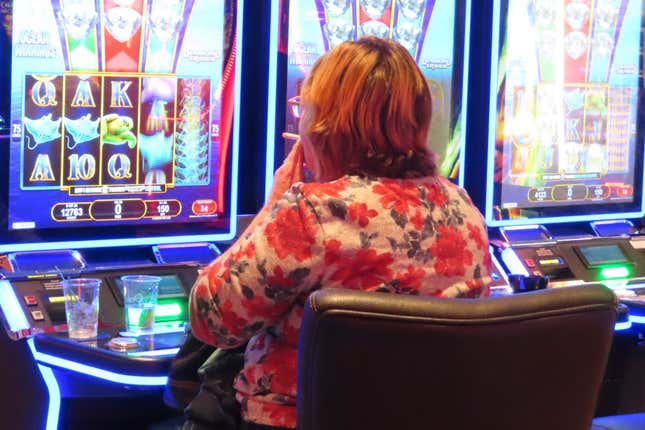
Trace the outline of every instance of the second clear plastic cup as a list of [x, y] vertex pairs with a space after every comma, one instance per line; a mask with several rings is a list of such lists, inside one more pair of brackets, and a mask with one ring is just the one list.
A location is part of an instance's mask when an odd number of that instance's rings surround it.
[[101, 283], [101, 279], [89, 278], [77, 278], [75, 279], [64, 279], [61, 283], [63, 290], [69, 337], [73, 339], [92, 339], [97, 337], [99, 305], [99, 288]]
[[125, 309], [125, 314], [126, 330], [130, 332], [145, 332], [150, 331], [154, 328], [155, 308], [157, 304], [158, 288], [161, 278], [156, 276], [142, 275], [127, 275], [121, 277], [123, 288], [123, 293]]

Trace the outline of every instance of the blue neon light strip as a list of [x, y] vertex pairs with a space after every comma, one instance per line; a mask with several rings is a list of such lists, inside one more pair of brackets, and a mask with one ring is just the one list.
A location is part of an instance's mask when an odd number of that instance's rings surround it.
[[18, 332], [21, 330], [28, 329], [30, 326], [21, 306], [9, 281], [7, 280], [0, 280], [0, 306], [11, 331]]
[[148, 386], [165, 386], [167, 381], [167, 376], [146, 376], [128, 375], [114, 372], [92, 366], [75, 361], [73, 361], [37, 351], [32, 338], [27, 341], [35, 360], [39, 362], [84, 374], [111, 382], [129, 385]]
[[[231, 229], [226, 238], [219, 238], [219, 240], [229, 240], [234, 238], [237, 230], [237, 202], [238, 198], [239, 152], [240, 130], [241, 110], [240, 112], [241, 98], [241, 84], [242, 76], [243, 50], [243, 36], [242, 32], [244, 21], [243, 21], [245, 0], [239, 0], [237, 10], [237, 19], [236, 28], [237, 34], [235, 38], [237, 46], [235, 47], [236, 51], [235, 85], [234, 90], [235, 94], [233, 122], [232, 161], [231, 188], [230, 215]], [[206, 239], [215, 241], [217, 239]]]
[[533, 229], [540, 229], [540, 225], [538, 224], [528, 224], [530, 225], [517, 226], [513, 227], [512, 225], [511, 227], [504, 229], [507, 230], [514, 231], [514, 230]]
[[460, 152], [458, 185], [462, 187], [464, 186], [466, 154], [466, 133], [467, 127], [468, 95], [470, 48], [471, 4], [471, 0], [466, 0], [465, 22], [464, 35], [463, 58], [463, 72], [461, 113], [462, 117], [461, 121]]
[[627, 321], [625, 322], [619, 322], [615, 324], [614, 331], [621, 331], [630, 329], [632, 327], [632, 323], [631, 321]]
[[269, 55], [268, 75], [267, 120], [266, 162], [265, 167], [265, 202], [268, 201], [272, 188], [274, 175], [275, 161], [276, 120], [277, 100], [277, 77], [278, 47], [279, 32], [280, 12], [280, 0], [271, 0], [270, 24]]
[[496, 113], [497, 109], [498, 67], [499, 60], [500, 20], [500, 0], [495, 0], [493, 4], [493, 11], [491, 45], [491, 68], [490, 81], [489, 104], [488, 148], [487, 167], [487, 173], [485, 213], [485, 219], [489, 226], [493, 225], [492, 223], [494, 216], [492, 209], [493, 204], [492, 200], [494, 183], [493, 182], [494, 174], [495, 148], [497, 121], [497, 117]]
[[506, 283], [508, 283], [508, 277], [506, 273], [502, 268], [496, 255], [495, 254], [492, 246], [489, 246], [489, 251], [491, 259], [493, 266]]
[[152, 330], [138, 332], [134, 331], [120, 331], [118, 335], [125, 337], [135, 337], [148, 336], [152, 334], [184, 333], [186, 324], [182, 323], [177, 325], [168, 326], [161, 324], [156, 325]]
[[39, 364], [38, 367], [46, 385], [48, 392], [49, 400], [46, 424], [46, 430], [56, 430], [58, 427], [58, 422], [60, 413], [61, 395], [59, 387], [53, 372], [50, 368]]
[[511, 274], [515, 274], [519, 275], [530, 276], [527, 270], [522, 263], [520, 258], [515, 252], [512, 248], [507, 248], [502, 251], [501, 257], [506, 266]]
[[[104, 247], [133, 246], [157, 244], [171, 244], [191, 242], [216, 241], [224, 241], [233, 239], [235, 235], [236, 221], [236, 217], [232, 215], [236, 209], [237, 193], [236, 188], [234, 188], [232, 194], [233, 198], [231, 204], [231, 232], [222, 234], [202, 235], [194, 235], [163, 237], [150, 237], [133, 239], [114, 239], [96, 240], [53, 242], [40, 242], [0, 245], [0, 253], [25, 251], [67, 249], [73, 249], [93, 247]], [[237, 161], [237, 148], [234, 148], [233, 155], [233, 159]], [[232, 181], [237, 188], [237, 177]], [[237, 169], [235, 166], [233, 174], [237, 175]]]
[[[583, 215], [560, 217], [546, 217], [522, 219], [500, 220], [489, 218], [489, 213], [492, 217], [492, 200], [489, 201], [489, 192], [487, 186], [487, 202], [486, 211], [487, 217], [486, 221], [489, 227], [504, 226], [508, 226], [529, 224], [533, 224], [537, 221], [544, 224], [551, 223], [566, 223], [579, 221], [600, 220], [607, 220], [626, 217], [629, 218], [637, 218], [642, 216], [642, 213], [638, 212], [603, 214]], [[492, 185], [491, 188], [490, 192], [492, 192]]]
[[128, 356], [141, 357], [150, 357], [169, 356], [173, 356], [178, 353], [180, 348], [170, 348], [168, 349], [164, 349], [148, 351], [142, 351], [138, 352], [128, 353]]
[[631, 322], [637, 324], [645, 324], [645, 317], [643, 316], [630, 315], [629, 317]]

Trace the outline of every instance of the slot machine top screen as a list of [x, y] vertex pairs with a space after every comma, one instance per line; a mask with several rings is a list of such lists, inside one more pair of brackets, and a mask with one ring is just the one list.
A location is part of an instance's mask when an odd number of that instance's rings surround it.
[[5, 162], [9, 172], [3, 202], [7, 206], [4, 232], [0, 230], [0, 250], [39, 248], [88, 247], [221, 240], [233, 236], [235, 166], [236, 144], [233, 135], [233, 97], [236, 78], [234, 39], [238, 2], [219, 0], [20, 0], [13, 3], [13, 21], [10, 143]]
[[11, 36], [11, 0], [0, 0], [0, 139], [4, 139], [8, 130], [9, 120], [10, 90], [9, 89], [10, 77], [10, 58], [11, 46], [10, 42]]
[[[467, 70], [468, 32], [469, 1], [443, 0], [417, 0], [413, 1], [395, 0], [291, 0], [289, 4], [288, 45], [285, 132], [294, 134], [298, 133], [299, 105], [299, 94], [303, 82], [316, 60], [326, 52], [345, 41], [355, 40], [364, 36], [373, 36], [393, 39], [408, 49], [428, 81], [433, 100], [432, 119], [428, 144], [440, 158], [439, 173], [461, 183], [459, 167], [463, 151], [465, 103], [462, 86], [466, 80], [463, 70]], [[289, 149], [293, 142], [286, 142]]]
[[495, 1], [495, 15], [500, 20], [493, 33], [493, 53], [492, 66], [494, 79], [491, 88], [491, 121], [488, 152], [486, 219], [491, 226], [602, 220], [640, 217], [643, 213], [642, 188], [643, 184], [642, 49], [641, 35], [643, 0], [525, 0]]

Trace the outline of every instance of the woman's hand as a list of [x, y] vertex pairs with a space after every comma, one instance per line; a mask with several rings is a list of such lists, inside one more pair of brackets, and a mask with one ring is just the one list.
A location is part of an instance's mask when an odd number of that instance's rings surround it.
[[302, 181], [304, 177], [303, 173], [304, 153], [300, 140], [298, 140], [293, 147], [281, 166], [275, 171], [273, 187], [270, 196], [262, 209], [258, 213], [247, 227], [241, 237], [243, 237], [252, 232], [255, 228], [265, 217], [269, 215], [272, 208], [283, 196], [290, 188], [294, 183]]
[[272, 207], [294, 183], [303, 181], [304, 177], [303, 173], [304, 153], [300, 140], [297, 140], [293, 147], [281, 166], [276, 171], [274, 177], [274, 181], [272, 190], [268, 200], [266, 206]]

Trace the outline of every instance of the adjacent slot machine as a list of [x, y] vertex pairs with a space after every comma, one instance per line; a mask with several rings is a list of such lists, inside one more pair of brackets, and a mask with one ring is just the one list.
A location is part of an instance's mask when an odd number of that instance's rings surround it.
[[407, 48], [428, 80], [433, 100], [433, 116], [428, 143], [440, 158], [440, 174], [459, 183], [463, 183], [463, 157], [466, 92], [469, 53], [470, 1], [454, 0], [427, 0], [411, 2], [398, 0], [379, 1], [361, 0], [346, 0], [338, 1], [314, 0], [296, 1], [273, 1], [272, 14], [269, 77], [269, 110], [267, 130], [267, 172], [265, 184], [267, 197], [271, 189], [273, 173], [297, 138], [299, 116], [300, 88], [311, 67], [319, 57], [342, 42], [355, 40], [366, 35], [393, 39]]
[[0, 60], [0, 139], [5, 139], [8, 131], [9, 117], [10, 93], [9, 87], [10, 79], [10, 72], [11, 64], [7, 53], [11, 51], [11, 31], [12, 27], [11, 22], [11, 10], [12, 2], [8, 0], [2, 0], [0, 3], [0, 51], [2, 53]]
[[[467, 175], [465, 187], [485, 216], [491, 240], [515, 290], [602, 282], [620, 294], [633, 294], [645, 275], [645, 260], [640, 245], [637, 222], [643, 215], [643, 159], [642, 52], [643, 2], [638, 0], [492, 0], [487, 2], [476, 2], [477, 25], [473, 29], [471, 76], [480, 71], [480, 83], [469, 86], [470, 105], [467, 150]], [[640, 391], [643, 379], [642, 330], [633, 306], [619, 305], [614, 340], [596, 410], [597, 416], [642, 411], [645, 401]]]
[[[8, 215], [0, 239], [0, 252], [33, 248], [62, 249], [152, 243], [156, 244], [222, 240], [232, 237], [236, 201], [234, 195], [236, 146], [231, 144], [232, 104], [223, 101], [233, 100], [234, 54], [225, 44], [225, 2], [214, 0], [121, 1], [65, 0], [55, 1], [31, 0], [14, 3], [10, 141], [7, 164], [10, 177], [4, 195]], [[36, 17], [32, 10], [42, 11]]]
[[603, 282], [616, 288], [640, 285], [645, 278], [645, 258], [634, 222], [644, 214], [643, 191], [642, 20], [643, 4], [641, 0], [581, 1], [497, 0], [494, 4], [489, 123], [484, 210], [489, 227], [499, 229], [502, 258], [511, 274], [549, 277], [551, 286], [590, 282]]
[[[234, 238], [236, 227], [237, 178], [240, 58], [243, 0], [23, 0], [13, 2], [11, 50], [2, 50], [0, 65], [10, 64], [10, 98], [7, 139], [0, 149], [0, 165], [6, 174], [0, 179], [0, 315], [4, 329], [0, 349], [8, 361], [2, 376], [15, 383], [5, 384], [0, 396], [20, 405], [4, 422], [14, 428], [112, 428], [125, 422], [142, 428], [165, 412], [161, 398], [171, 360], [185, 339], [188, 295], [200, 267], [218, 255], [217, 243]], [[68, 339], [61, 279], [71, 277], [101, 278], [98, 338], [85, 341]], [[154, 331], [141, 335], [124, 332], [124, 307], [120, 276], [127, 274], [147, 274], [161, 277]], [[130, 340], [110, 343], [115, 338]]]

